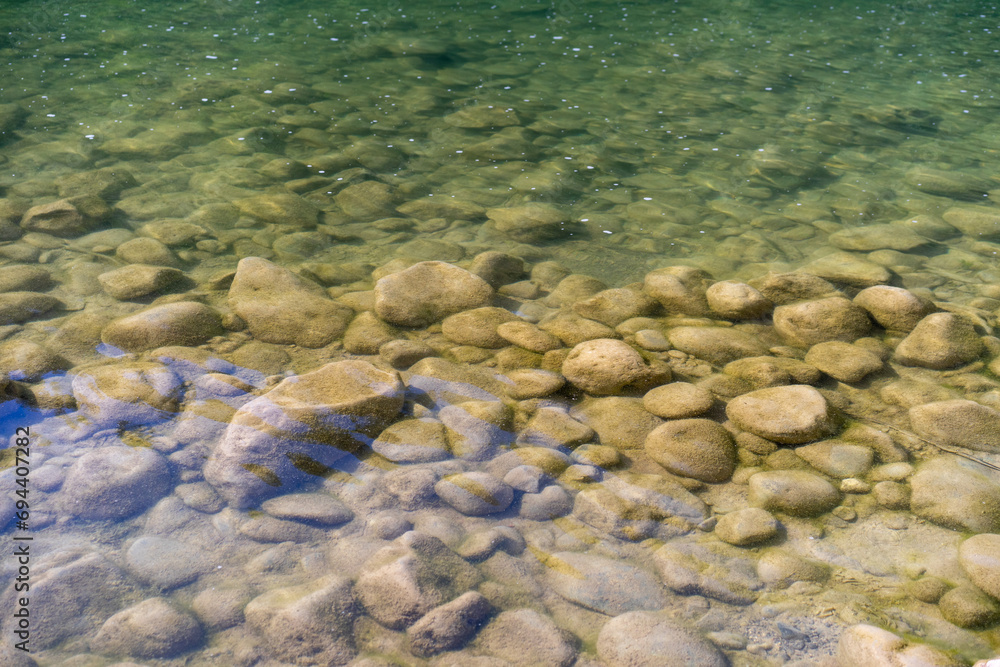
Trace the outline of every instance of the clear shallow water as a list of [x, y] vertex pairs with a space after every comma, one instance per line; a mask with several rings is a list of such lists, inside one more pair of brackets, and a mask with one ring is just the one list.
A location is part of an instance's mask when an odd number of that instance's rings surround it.
[[[107, 560], [92, 577], [115, 591], [104, 603], [82, 607], [75, 626], [52, 610], [36, 625], [40, 664], [113, 664], [122, 646], [94, 638], [108, 616], [141, 600], [161, 594], [201, 629], [174, 651], [198, 664], [259, 664], [302, 657], [279, 641], [264, 612], [242, 618], [245, 601], [333, 574], [353, 582], [377, 566], [365, 563], [406, 520], [464, 555], [480, 572], [438, 594], [442, 603], [475, 586], [500, 613], [529, 607], [573, 636], [564, 655], [529, 658], [542, 664], [599, 664], [596, 639], [610, 616], [651, 607], [713, 639], [734, 664], [815, 663], [832, 654], [844, 626], [868, 622], [941, 647], [968, 661], [997, 652], [996, 630], [961, 630], [906, 587], [928, 573], [954, 587], [967, 581], [954, 556], [962, 534], [883, 507], [866, 495], [846, 495], [841, 514], [805, 520], [785, 517], [782, 548], [825, 562], [833, 573], [781, 588], [758, 577], [763, 548], [725, 547], [710, 530], [657, 530], [629, 540], [579, 511], [553, 521], [533, 521], [514, 508], [491, 518], [469, 518], [430, 496], [409, 502], [386, 490], [385, 470], [406, 468], [362, 450], [333, 462], [321, 487], [350, 506], [353, 519], [328, 527], [308, 517], [260, 530], [244, 526], [259, 515], [226, 507], [201, 477], [234, 410], [290, 373], [304, 374], [348, 356], [338, 342], [316, 347], [264, 344], [234, 325], [190, 354], [154, 357], [173, 377], [146, 378], [160, 396], [137, 401], [158, 408], [110, 424], [106, 413], [75, 409], [86, 391], [68, 384], [116, 352], [97, 345], [107, 320], [146, 308], [158, 293], [114, 299], [96, 276], [133, 262], [115, 251], [134, 234], [161, 239], [186, 277], [159, 291], [228, 312], [226, 275], [242, 257], [264, 257], [316, 279], [335, 298], [372, 289], [372, 270], [394, 260], [466, 262], [482, 251], [500, 250], [535, 264], [550, 260], [619, 288], [660, 267], [686, 262], [720, 279], [745, 279], [806, 266], [846, 291], [888, 280], [978, 319], [985, 335], [998, 306], [995, 233], [960, 232], [937, 218], [958, 205], [993, 210], [997, 140], [997, 9], [988, 5], [803, 6], [799, 3], [438, 5], [317, 7], [315, 3], [4, 3], [0, 183], [5, 201], [5, 263], [48, 269], [59, 307], [3, 327], [8, 344], [30, 341], [63, 358], [42, 363], [38, 375], [52, 374], [48, 399], [34, 376], [23, 383], [50, 409], [12, 411], [3, 422], [37, 429], [37, 521], [38, 573], [87, 557]], [[656, 540], [719, 551], [697, 556], [709, 577], [743, 593], [709, 595], [710, 583], [635, 602], [645, 578], [618, 570], [628, 603], [584, 603], [557, 578], [568, 551], [660, 573]], [[92, 516], [70, 508], [64, 481], [81, 455], [96, 448], [148, 445], [164, 460], [148, 496], [123, 515]], [[85, 231], [128, 230], [102, 237], [17, 232], [23, 212], [75, 191], [66, 178], [105, 167], [120, 179], [100, 196], [112, 210]], [[996, 408], [996, 382], [978, 367], [956, 375], [895, 369], [856, 390], [825, 380], [857, 413], [908, 428], [902, 403], [881, 400], [896, 372]], [[399, 628], [381, 618], [363, 602], [330, 658], [322, 642], [305, 651], [306, 664], [338, 664], [358, 653], [419, 665]], [[523, 434], [538, 405], [515, 404], [494, 379], [481, 379], [469, 398], [510, 403], [489, 460]], [[474, 653], [517, 663], [518, 653], [496, 648], [520, 626], [506, 616], [439, 664], [469, 664]], [[519, 364], [421, 330], [410, 333], [455, 363], [508, 372]], [[532, 202], [553, 205], [561, 219], [504, 231], [483, 212]], [[747, 505], [745, 484], [688, 484], [719, 516]], [[292, 192], [313, 204], [303, 222], [248, 207], [249, 198]], [[469, 554], [469, 537], [509, 522], [519, 533], [490, 558]], [[498, 469], [492, 461], [458, 456], [450, 440], [446, 464], [423, 465], [437, 474]], [[410, 391], [400, 417], [436, 419], [455, 398], [419, 399]], [[889, 222], [901, 231], [858, 243], [833, 234]], [[713, 375], [682, 355], [670, 359], [678, 379], [702, 380]], [[630, 472], [663, 474], [640, 446], [622, 464]], [[572, 497], [587, 487], [578, 470], [558, 483]], [[901, 437], [914, 464], [936, 451]], [[51, 585], [50, 600], [75, 599], [79, 587]], [[581, 395], [566, 390], [552, 398], [561, 407], [579, 407]], [[535, 319], [551, 312], [506, 301], [503, 305]], [[740, 468], [783, 467], [743, 453]], [[215, 570], [185, 551], [176, 542], [209, 555]], [[611, 444], [614, 434], [596, 427], [595, 443]], [[903, 229], [914, 229], [927, 243], [902, 241]], [[8, 354], [9, 373], [27, 367]], [[162, 560], [167, 578], [150, 574]]]

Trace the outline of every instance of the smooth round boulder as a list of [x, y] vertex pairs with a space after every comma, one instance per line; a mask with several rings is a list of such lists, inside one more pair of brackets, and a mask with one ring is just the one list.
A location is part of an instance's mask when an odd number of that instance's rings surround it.
[[383, 277], [375, 285], [375, 312], [384, 321], [401, 326], [425, 326], [461, 311], [488, 306], [493, 299], [494, 290], [486, 281], [470, 272], [445, 262], [428, 261], [418, 263], [406, 269]]
[[641, 355], [635, 349], [621, 341], [607, 338], [585, 341], [575, 346], [563, 362], [562, 375], [575, 386], [592, 395], [609, 395], [617, 393], [630, 384], [641, 381], [649, 376], [650, 371]]
[[832, 484], [822, 477], [808, 472], [796, 470], [762, 472], [752, 475], [749, 480], [749, 498], [752, 505], [770, 511], [782, 512], [792, 516], [809, 517], [820, 515], [836, 506], [840, 500], [840, 493]]
[[115, 299], [124, 300], [138, 299], [163, 290], [175, 284], [183, 277], [183, 273], [177, 269], [168, 267], [136, 264], [132, 264], [99, 275], [98, 280], [104, 291]]
[[95, 229], [110, 216], [111, 210], [101, 198], [93, 195], [81, 195], [33, 207], [26, 212], [20, 222], [21, 227], [30, 232], [36, 232], [59, 237], [69, 238], [79, 236]]
[[43, 292], [53, 287], [53, 281], [50, 272], [40, 266], [22, 265], [7, 265], [0, 268], [0, 293], [24, 291], [37, 292]]
[[204, 304], [196, 302], [176, 302], [153, 307], [112, 321], [101, 332], [102, 342], [130, 352], [137, 352], [173, 345], [193, 347], [224, 333], [221, 318], [217, 312]]
[[801, 347], [809, 347], [818, 343], [834, 340], [851, 342], [868, 334], [871, 329], [872, 324], [865, 310], [843, 297], [831, 297], [821, 299], [780, 306], [774, 310], [774, 326], [777, 331], [789, 344]]
[[971, 323], [961, 316], [946, 312], [944, 313], [933, 313], [923, 318], [910, 333], [895, 349], [894, 360], [902, 365], [942, 370], [956, 367], [977, 360], [985, 351], [985, 346]]
[[979, 533], [1000, 533], [1000, 484], [977, 463], [949, 455], [936, 457], [922, 463], [910, 480], [911, 493], [910, 508], [915, 515], [951, 529]]
[[741, 320], [762, 318], [773, 310], [773, 303], [765, 297], [755, 288], [747, 284], [734, 281], [722, 281], [712, 285], [706, 292], [706, 296], [709, 307], [714, 313], [728, 319]]
[[126, 562], [131, 573], [143, 582], [160, 590], [167, 590], [191, 583], [212, 567], [204, 550], [172, 539], [152, 536], [144, 536], [134, 541], [126, 553]]
[[428, 418], [402, 420], [394, 423], [380, 433], [371, 445], [372, 450], [396, 463], [410, 463], [440, 461], [451, 457], [446, 437], [446, 429], [440, 421]]
[[555, 336], [526, 321], [516, 320], [500, 324], [496, 329], [497, 334], [510, 343], [530, 351], [542, 354], [562, 347], [562, 342]]
[[683, 314], [695, 316], [707, 315], [709, 311], [706, 292], [711, 283], [711, 276], [703, 270], [686, 266], [671, 266], [649, 272], [644, 278], [643, 291], [652, 298], [656, 299], [669, 314]]
[[807, 385], [791, 385], [763, 389], [745, 394], [730, 401], [726, 409], [727, 416], [739, 428], [769, 440], [785, 444], [799, 444], [815, 440], [833, 431], [835, 427], [835, 421], [828, 402], [819, 391]]
[[354, 313], [352, 309], [330, 300], [320, 286], [297, 275], [288, 269], [258, 257], [247, 257], [240, 260], [228, 294], [228, 302], [233, 311], [246, 322], [250, 333], [259, 341], [276, 344], [293, 344], [310, 348], [323, 347], [343, 335]]
[[963, 542], [959, 548], [959, 562], [972, 582], [983, 591], [1000, 601], [1000, 534], [984, 533], [971, 537]]
[[909, 415], [912, 428], [920, 437], [945, 446], [956, 446], [983, 452], [1000, 453], [1000, 411], [964, 398], [927, 403], [910, 408]]
[[535, 244], [556, 239], [565, 236], [571, 231], [572, 225], [567, 214], [555, 207], [548, 204], [532, 202], [525, 205], [506, 208], [497, 208], [487, 209], [485, 213], [495, 226], [496, 230], [515, 241], [522, 243]]
[[666, 334], [671, 345], [681, 351], [716, 365], [723, 365], [742, 358], [760, 356], [768, 354], [768, 346], [759, 336], [731, 327], [709, 326], [682, 326], [671, 328]]
[[407, 630], [410, 649], [416, 656], [429, 657], [443, 651], [457, 649], [473, 636], [492, 611], [491, 605], [485, 597], [476, 591], [468, 591], [454, 600], [431, 610]]
[[266, 393], [244, 404], [233, 416], [204, 471], [205, 478], [230, 505], [243, 508], [277, 494], [279, 489], [286, 493], [297, 485], [321, 475], [348, 453], [356, 454], [366, 451], [373, 438], [398, 415], [404, 400], [404, 388], [398, 376], [360, 360], [345, 360], [327, 364], [312, 372], [287, 378]]
[[655, 388], [646, 393], [643, 398], [643, 406], [648, 412], [665, 419], [679, 419], [695, 417], [703, 414], [712, 408], [715, 400], [713, 394], [702, 387], [687, 382], [673, 382]]
[[23, 323], [27, 321], [36, 319], [49, 312], [63, 306], [62, 302], [54, 297], [41, 293], [22, 291], [0, 293], [0, 326]]
[[909, 332], [927, 315], [935, 311], [932, 303], [903, 288], [884, 285], [878, 285], [861, 290], [853, 299], [854, 304], [866, 310], [877, 323], [888, 330]]
[[795, 454], [817, 470], [831, 477], [844, 479], [860, 477], [869, 471], [873, 465], [875, 453], [872, 448], [864, 445], [834, 440], [827, 440], [795, 448]]
[[234, 201], [235, 206], [244, 214], [263, 221], [276, 224], [288, 225], [300, 228], [310, 228], [316, 225], [319, 211], [315, 204], [295, 194], [289, 193], [268, 193]]
[[181, 611], [164, 598], [150, 598], [114, 614], [106, 621], [92, 642], [92, 648], [100, 653], [149, 659], [173, 657], [193, 648], [203, 641], [203, 632], [197, 621], [187, 613]]
[[66, 513], [83, 519], [98, 520], [127, 518], [143, 512], [162, 498], [170, 489], [170, 474], [164, 457], [153, 449], [120, 446], [96, 448], [85, 453], [69, 469], [59, 494], [61, 508]]
[[439, 497], [460, 512], [469, 516], [479, 516], [505, 511], [513, 499], [513, 489], [509, 486], [490, 474], [475, 471], [446, 476], [434, 485], [434, 489]]
[[695, 665], [702, 667], [727, 667], [729, 663], [724, 654], [697, 632], [681, 625], [669, 618], [653, 612], [643, 611], [632, 611], [617, 616], [603, 626], [597, 639], [597, 654], [608, 667], [688, 667]]
[[886, 630], [871, 625], [859, 624], [847, 628], [842, 634], [837, 647], [836, 658], [838, 667], [895, 667], [899, 666], [956, 667], [968, 663], [961, 662], [939, 650], [920, 644], [913, 644]]
[[840, 341], [829, 341], [812, 346], [806, 355], [804, 361], [837, 380], [846, 383], [854, 383], [859, 382], [867, 376], [883, 368], [883, 361], [873, 352], [852, 344]]
[[731, 478], [737, 463], [736, 448], [729, 431], [710, 419], [681, 419], [666, 422], [655, 429], [646, 437], [645, 450], [652, 459], [671, 473], [711, 483], [724, 482]]
[[179, 403], [183, 390], [181, 379], [164, 365], [146, 362], [132, 362], [89, 367], [80, 370], [72, 381], [72, 390], [81, 414], [93, 423], [118, 427], [154, 423], [168, 418], [179, 409]]
[[614, 288], [601, 291], [587, 299], [575, 302], [572, 310], [582, 317], [600, 322], [608, 326], [613, 327], [629, 319], [651, 314], [658, 308], [657, 302], [639, 290], [624, 288]]
[[62, 357], [43, 346], [26, 340], [11, 340], [0, 345], [0, 382], [7, 379], [29, 382], [36, 382], [53, 372], [68, 369], [72, 364]]
[[751, 546], [770, 540], [779, 534], [781, 525], [771, 513], [761, 508], [743, 508], [724, 515], [719, 519], [714, 530], [715, 535], [724, 542], [737, 546]]
[[144, 237], [139, 237], [124, 242], [116, 248], [116, 256], [126, 262], [133, 264], [154, 265], [175, 267], [181, 264], [175, 254], [163, 243], [152, 238]]
[[1000, 620], [1000, 602], [987, 595], [976, 587], [967, 584], [958, 586], [944, 593], [937, 603], [943, 617], [952, 624], [962, 628], [971, 629], [984, 629], [994, 625]]
[[273, 498], [262, 503], [261, 509], [272, 517], [323, 526], [335, 526], [351, 521], [354, 517], [353, 512], [337, 498], [323, 493], [293, 493]]
[[442, 333], [449, 340], [461, 345], [468, 345], [490, 349], [502, 348], [509, 343], [497, 331], [499, 325], [515, 321], [521, 321], [519, 317], [504, 309], [493, 307], [476, 308], [452, 315], [444, 319], [442, 323]]

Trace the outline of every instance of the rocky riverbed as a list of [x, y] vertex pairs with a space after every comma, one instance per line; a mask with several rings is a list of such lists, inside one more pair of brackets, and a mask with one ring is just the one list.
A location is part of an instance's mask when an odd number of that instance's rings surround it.
[[[380, 666], [969, 665], [1000, 654], [1000, 272], [1000, 189], [991, 15], [925, 15], [910, 7], [879, 8], [862, 16], [778, 3], [768, 13], [739, 2], [707, 8], [566, 4], [457, 12], [447, 7], [318, 10], [307, 1], [264, 6], [220, 2], [144, 8], [108, 1], [85, 10], [48, 2], [27, 22], [0, 7], [14, 29], [0, 43], [18, 79], [0, 89], [0, 425], [30, 427], [31, 655], [0, 646], [5, 664], [77, 667], [349, 665]], [[13, 436], [0, 475], [1, 537], [13, 545], [17, 476]], [[2, 558], [4, 609], [16, 607], [16, 562]]]

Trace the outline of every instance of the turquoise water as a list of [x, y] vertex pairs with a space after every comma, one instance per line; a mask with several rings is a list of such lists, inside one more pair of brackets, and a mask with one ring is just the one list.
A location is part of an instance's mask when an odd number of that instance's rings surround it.
[[[873, 625], [935, 652], [929, 664], [968, 664], [1000, 653], [998, 588], [958, 555], [964, 539], [1000, 533], [998, 339], [992, 335], [1000, 302], [998, 252], [1000, 11], [985, 3], [867, 5], [733, 2], [335, 3], [210, 0], [203, 2], [5, 2], [0, 7], [0, 366], [7, 379], [0, 411], [5, 437], [30, 427], [29, 526], [6, 525], [2, 540], [32, 535], [31, 657], [40, 665], [384, 665], [850, 664], [856, 626]], [[773, 309], [877, 286], [904, 287], [924, 311], [909, 325], [895, 326], [866, 305], [856, 331], [822, 322], [818, 334], [792, 333]], [[744, 393], [784, 385], [816, 385], [831, 413], [829, 428], [798, 439], [742, 423], [725, 406]], [[760, 496], [755, 474], [806, 470], [837, 498], [815, 510]], [[919, 319], [933, 310], [955, 314], [943, 363], [897, 348]], [[600, 387], [573, 373], [569, 350], [594, 338], [623, 340], [606, 379]], [[662, 425], [695, 418], [710, 432], [667, 464], [649, 435]], [[751, 284], [763, 294], [764, 310], [731, 312], [704, 299], [707, 286], [721, 279]], [[717, 522], [752, 505], [771, 511], [775, 529], [740, 545]], [[13, 512], [19, 472], [10, 440], [0, 510]], [[654, 286], [651, 270], [693, 266], [674, 294]], [[947, 399], [981, 405], [959, 418], [911, 410]], [[459, 266], [429, 304], [440, 271], [399, 273], [427, 260]], [[816, 278], [783, 288], [763, 277], [790, 272]], [[712, 446], [724, 470], [697, 468]], [[6, 613], [4, 648], [21, 660]], [[18, 563], [5, 556], [0, 571], [13, 580]], [[654, 623], [646, 644], [627, 632]]]

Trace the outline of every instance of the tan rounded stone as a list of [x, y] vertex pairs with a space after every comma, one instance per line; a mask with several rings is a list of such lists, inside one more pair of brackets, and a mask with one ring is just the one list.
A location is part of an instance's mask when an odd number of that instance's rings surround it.
[[959, 561], [962, 567], [974, 584], [993, 597], [1000, 600], [1000, 534], [984, 533], [971, 537], [963, 542], [959, 549]]
[[774, 312], [774, 327], [790, 344], [805, 347], [832, 340], [850, 342], [866, 335], [871, 330], [871, 322], [864, 310], [843, 297], [830, 297], [822, 299], [777, 307]]
[[702, 415], [712, 408], [715, 400], [711, 392], [699, 386], [684, 382], [673, 382], [655, 388], [646, 393], [643, 399], [643, 405], [647, 411], [665, 419], [677, 419], [695, 417]]
[[494, 295], [493, 288], [481, 278], [463, 269], [444, 262], [430, 261], [416, 264], [407, 269], [383, 277], [375, 284], [375, 312], [382, 319], [390, 323], [402, 326], [423, 326], [462, 311], [489, 305]]
[[747, 284], [733, 281], [723, 281], [713, 284], [706, 292], [706, 297], [710, 308], [714, 313], [729, 319], [757, 319], [766, 315], [772, 310], [773, 304], [756, 289]]
[[828, 511], [840, 502], [840, 492], [825, 479], [815, 474], [797, 470], [787, 470], [758, 473], [749, 478], [749, 495], [751, 504], [772, 511], [778, 511], [794, 516], [817, 516]]
[[651, 458], [670, 472], [679, 475], [713, 483], [724, 482], [731, 477], [736, 465], [736, 449], [731, 436], [722, 426], [708, 419], [682, 419], [669, 421], [654, 429], [646, 438], [645, 449]]
[[723, 515], [719, 520], [714, 531], [716, 536], [723, 541], [736, 546], [749, 546], [768, 541], [778, 535], [781, 525], [770, 512], [759, 508], [745, 508]]
[[799, 444], [814, 440], [833, 431], [835, 427], [834, 419], [826, 400], [816, 389], [806, 385], [793, 385], [763, 389], [748, 393], [731, 400], [726, 409], [727, 416], [740, 428], [767, 439], [786, 444]]
[[884, 285], [879, 285], [864, 289], [855, 296], [853, 302], [867, 311], [873, 319], [886, 329], [900, 331], [911, 331], [921, 319], [935, 310], [932, 303], [903, 288]]
[[562, 373], [568, 381], [588, 393], [595, 395], [608, 395], [617, 393], [625, 386], [644, 379], [651, 373], [642, 356], [624, 342], [612, 339], [598, 339], [583, 342], [575, 346], [563, 363]]

